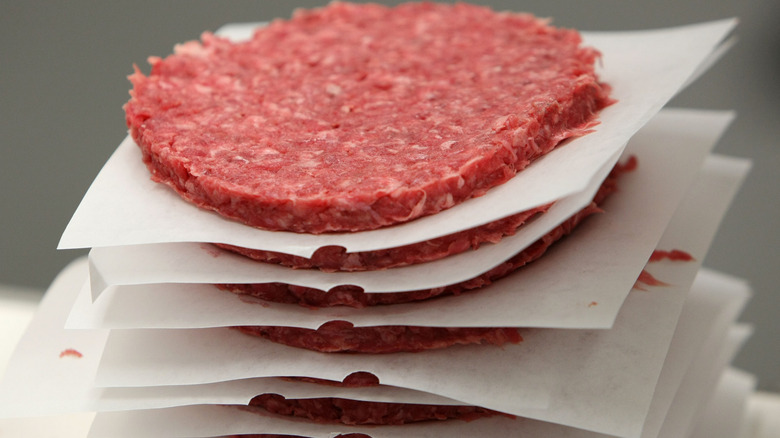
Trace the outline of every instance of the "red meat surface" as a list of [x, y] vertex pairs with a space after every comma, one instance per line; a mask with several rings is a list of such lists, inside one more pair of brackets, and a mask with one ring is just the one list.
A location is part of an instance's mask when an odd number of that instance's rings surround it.
[[262, 262], [279, 264], [295, 268], [316, 268], [327, 272], [342, 271], [362, 271], [392, 268], [433, 261], [474, 249], [485, 243], [496, 243], [504, 237], [513, 235], [524, 224], [538, 214], [546, 212], [552, 204], [535, 208], [474, 228], [417, 243], [386, 249], [347, 253], [343, 247], [328, 246], [319, 249], [309, 258], [277, 252], [245, 248], [232, 245], [216, 243], [214, 245]]
[[396, 7], [335, 2], [321, 9], [298, 11], [290, 20], [277, 20], [258, 30], [250, 41], [234, 43], [206, 32], [200, 40], [182, 44], [167, 58], [152, 57], [149, 76], [137, 69], [131, 77], [131, 98], [125, 106], [127, 123], [153, 179], [169, 185], [188, 201], [254, 227], [312, 233], [360, 231], [399, 223], [446, 209], [502, 183], [567, 138], [584, 134], [593, 126], [597, 112], [610, 103], [607, 87], [599, 82], [593, 70], [598, 51], [583, 46], [577, 31], [556, 28], [528, 14], [497, 13], [487, 8], [464, 4], [407, 3]]
[[350, 374], [346, 377], [341, 382], [337, 381], [311, 377], [292, 376], [280, 377], [280, 379], [284, 380], [310, 383], [324, 385], [342, 387], [365, 387], [378, 386], [380, 383], [378, 377], [371, 373], [362, 371], [358, 371]]
[[459, 420], [470, 421], [480, 418], [496, 415], [506, 415], [484, 408], [473, 406], [456, 406], [362, 401], [336, 398], [288, 399], [276, 394], [263, 394], [253, 398], [248, 407], [241, 409], [266, 411], [281, 415], [305, 418], [318, 423], [329, 424], [362, 425], [398, 425], [426, 421]]
[[444, 348], [459, 344], [482, 344], [503, 345], [508, 343], [515, 344], [523, 341], [518, 328], [458, 328], [406, 326], [353, 327], [351, 323], [340, 321], [333, 321], [324, 324], [316, 330], [296, 327], [270, 326], [243, 326], [235, 328], [248, 335], [256, 336], [289, 346], [327, 353], [382, 353], [415, 352]]
[[648, 262], [654, 262], [663, 260], [680, 261], [690, 261], [694, 260], [692, 255], [684, 251], [676, 249], [668, 250], [662, 250], [656, 249], [651, 255]]
[[[283, 434], [285, 435], [277, 434], [243, 434], [241, 435], [232, 435], [224, 437], [226, 438], [311, 438], [311, 437]], [[333, 436], [332, 438], [373, 438], [368, 435], [360, 433], [349, 433], [347, 434], [341, 434]]]

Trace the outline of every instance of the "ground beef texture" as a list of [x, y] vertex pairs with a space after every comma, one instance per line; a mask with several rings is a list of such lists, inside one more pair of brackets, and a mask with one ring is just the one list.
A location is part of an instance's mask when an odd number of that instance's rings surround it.
[[465, 4], [408, 3], [394, 7], [336, 2], [319, 9], [298, 11], [289, 20], [277, 20], [257, 31], [249, 41], [233, 42], [206, 32], [200, 40], [178, 45], [170, 57], [150, 57], [151, 71], [147, 76], [138, 69], [130, 77], [132, 88], [125, 109], [127, 125], [154, 180], [167, 184], [188, 201], [232, 219], [263, 229], [311, 233], [362, 231], [404, 222], [444, 210], [501, 184], [565, 139], [590, 131], [600, 109], [609, 104], [608, 87], [598, 81], [593, 68], [599, 52], [583, 46], [577, 31], [557, 28], [528, 14], [498, 13], [487, 8]]

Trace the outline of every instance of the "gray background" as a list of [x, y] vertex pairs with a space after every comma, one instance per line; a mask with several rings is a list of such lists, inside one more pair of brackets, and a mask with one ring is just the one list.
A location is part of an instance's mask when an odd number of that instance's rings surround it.
[[[262, 21], [289, 16], [294, 6], [312, 7], [326, 2], [194, 1], [70, 2], [6, 0], [0, 6], [0, 206], [0, 284], [43, 290], [63, 266], [85, 252], [55, 250], [60, 235], [89, 184], [126, 133], [121, 107], [126, 100], [129, 84], [126, 79], [135, 63], [145, 68], [147, 55], [168, 55], [174, 43], [197, 38], [203, 30], [213, 30], [227, 22]], [[662, 27], [737, 16], [740, 20], [737, 46], [708, 73], [672, 103], [678, 106], [738, 110], [739, 117], [715, 151], [754, 160], [754, 167], [724, 223], [705, 262], [707, 266], [750, 280], [755, 294], [741, 320], [755, 324], [756, 333], [736, 360], [736, 365], [759, 376], [760, 389], [780, 392], [780, 324], [777, 320], [778, 298], [778, 194], [780, 91], [777, 80], [780, 67], [780, 34], [775, 27], [780, 20], [780, 2], [769, 0], [736, 0], [631, 2], [624, 0], [483, 2], [499, 9], [523, 10], [554, 18], [554, 24], [586, 30], [617, 30]]]

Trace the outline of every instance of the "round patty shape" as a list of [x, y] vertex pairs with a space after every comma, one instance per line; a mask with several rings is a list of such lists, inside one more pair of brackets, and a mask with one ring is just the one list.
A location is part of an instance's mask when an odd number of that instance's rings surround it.
[[208, 33], [198, 40], [177, 46], [174, 54], [164, 58], [151, 57], [151, 74], [133, 73], [130, 101], [125, 105], [127, 124], [154, 179], [169, 185], [187, 200], [247, 224], [266, 229], [313, 233], [360, 231], [395, 224], [441, 211], [502, 183], [567, 138], [588, 132], [598, 111], [608, 103], [607, 88], [598, 82], [593, 68], [598, 52], [582, 47], [578, 32], [555, 28], [528, 14], [498, 13], [486, 8], [463, 4], [408, 3], [396, 7], [334, 3], [321, 9], [297, 11], [290, 20], [277, 20], [258, 30], [250, 41], [235, 43]]

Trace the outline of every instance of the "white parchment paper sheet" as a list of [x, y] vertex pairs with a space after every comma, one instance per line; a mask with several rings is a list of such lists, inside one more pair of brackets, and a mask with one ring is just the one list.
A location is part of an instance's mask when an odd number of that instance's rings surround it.
[[701, 418], [697, 422], [691, 438], [729, 438], [748, 435], [743, 433], [748, 400], [755, 390], [757, 383], [756, 376], [735, 368], [730, 367], [722, 373], [715, 389], [715, 393], [704, 406], [704, 411]]
[[[667, 414], [667, 418], [659, 432], [659, 437], [670, 438], [681, 436], [690, 436], [697, 422], [704, 407], [704, 402], [712, 397], [719, 378], [744, 343], [752, 334], [753, 328], [749, 325], [740, 324], [726, 329], [714, 330], [704, 342], [703, 351], [690, 366], [676, 394], [673, 402]], [[723, 341], [730, 338], [730, 342]]]
[[[432, 263], [382, 271], [355, 273], [326, 273], [315, 270], [297, 270], [256, 262], [226, 252], [214, 257], [215, 249], [197, 244], [165, 244], [96, 248], [91, 253], [92, 295], [105, 291], [93, 308], [86, 296], [80, 299], [68, 327], [196, 327], [244, 324], [288, 325], [315, 328], [328, 320], [341, 319], [360, 325], [396, 324], [442, 326], [521, 326], [575, 328], [609, 328], [624, 299], [641, 270], [700, 165], [730, 121], [732, 113], [685, 110], [663, 110], [632, 139], [625, 154], [638, 156], [639, 168], [620, 179], [619, 190], [605, 204], [606, 213], [594, 216], [539, 260], [482, 291], [428, 302], [366, 309], [331, 308], [314, 311], [296, 306], [280, 304], [238, 306], [239, 298], [208, 285], [194, 285], [189, 282], [285, 282], [327, 289], [334, 284], [355, 284], [382, 291], [430, 287], [472, 277], [507, 258], [533, 240], [545, 220], [566, 204], [565, 200], [516, 235], [489, 246]], [[106, 290], [98, 284], [116, 284]]]
[[[46, 292], [33, 319], [18, 344], [9, 362], [0, 387], [0, 417], [23, 417], [40, 416], [91, 410], [84, 402], [88, 394], [93, 394], [93, 381], [109, 330], [63, 330], [67, 309], [71, 307], [79, 288], [85, 281], [87, 262], [84, 257], [73, 262], [57, 276]], [[75, 354], [59, 356], [69, 350], [81, 353], [80, 359]]]
[[[500, 348], [473, 346], [425, 352], [421, 354], [355, 355], [324, 354], [296, 349], [249, 337], [229, 329], [153, 330], [113, 330], [107, 342], [96, 379], [98, 386], [144, 386], [198, 384], [251, 377], [282, 375], [307, 375], [339, 381], [353, 371], [367, 371], [377, 375], [382, 383], [416, 389], [505, 412], [605, 433], [639, 436], [678, 316], [699, 262], [654, 263], [648, 268], [652, 274], [670, 285], [630, 293], [612, 330], [578, 330], [528, 329], [521, 344]], [[735, 169], [733, 160], [711, 157], [721, 172], [711, 180], [697, 182], [698, 189], [710, 188], [713, 192], [689, 197], [682, 203], [660, 243], [662, 247], [682, 247], [698, 260], [702, 259], [743, 173]], [[537, 397], [550, 397], [550, 406], [546, 409], [524, 408], [529, 400]]]
[[612, 86], [614, 96], [619, 102], [605, 109], [595, 132], [571, 142], [538, 161], [510, 181], [486, 195], [439, 214], [403, 225], [364, 233], [313, 235], [263, 231], [244, 226], [199, 209], [181, 200], [167, 188], [151, 182], [140, 158], [140, 151], [128, 140], [124, 141], [92, 184], [62, 236], [59, 248], [95, 247], [168, 242], [220, 242], [309, 256], [320, 246], [338, 245], [354, 251], [393, 247], [459, 231], [581, 191], [603, 164], [620, 151], [630, 137], [654, 115], [686, 82], [709, 56], [735, 24], [735, 19], [662, 30], [584, 34], [585, 42], [602, 51], [604, 68], [601, 77]]
[[[713, 271], [702, 271], [697, 277], [695, 286], [707, 291], [706, 300], [686, 303], [678, 322], [674, 337], [667, 354], [667, 362], [662, 370], [642, 433], [642, 438], [654, 438], [658, 436], [661, 427], [665, 424], [670, 407], [677, 394], [686, 373], [691, 369], [696, 369], [695, 373], [706, 373], [706, 362], [699, 361], [693, 366], [694, 359], [699, 356], [710, 359], [713, 350], [717, 350], [721, 346], [712, 346], [707, 340], [724, 338], [728, 329], [735, 322], [751, 295], [751, 291], [747, 282], [741, 279]], [[678, 366], [672, 367], [666, 365], [673, 360]], [[697, 299], [693, 292], [689, 297], [689, 301]], [[676, 414], [672, 414], [668, 421], [672, 421]], [[688, 402], [696, 402], [689, 398]]]

